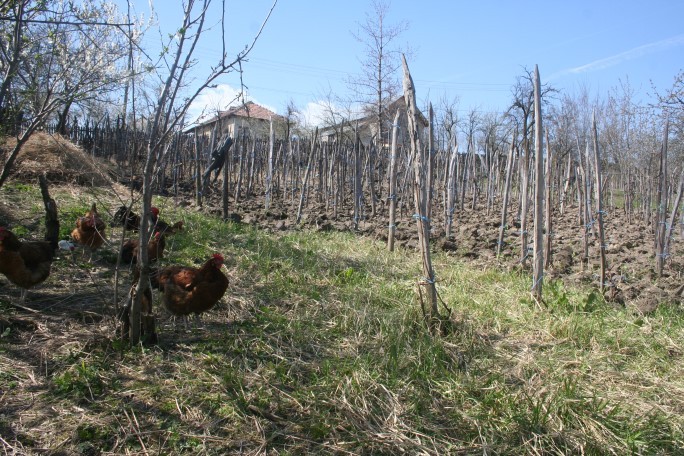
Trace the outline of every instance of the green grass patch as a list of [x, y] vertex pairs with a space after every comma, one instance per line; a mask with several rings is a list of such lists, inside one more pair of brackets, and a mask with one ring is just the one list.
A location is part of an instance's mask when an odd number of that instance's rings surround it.
[[[207, 314], [204, 328], [190, 332], [163, 328], [159, 346], [130, 348], [108, 339], [95, 344], [74, 332], [62, 349], [43, 354], [48, 387], [40, 399], [58, 410], [80, 410], [62, 424], [68, 430], [67, 449], [72, 452], [103, 448], [112, 453], [204, 454], [253, 453], [294, 454], [678, 454], [684, 447], [684, 316], [680, 307], [664, 306], [646, 317], [609, 305], [593, 290], [571, 287], [557, 280], [544, 284], [544, 305], [536, 304], [530, 297], [531, 278], [525, 273], [476, 268], [444, 254], [433, 256], [439, 295], [451, 312], [451, 332], [444, 337], [432, 337], [424, 327], [416, 290], [421, 277], [420, 256], [412, 251], [387, 252], [383, 244], [348, 233], [318, 233], [303, 231], [273, 234], [157, 201], [166, 222], [184, 219], [186, 229], [170, 238], [167, 263], [200, 264], [216, 251], [225, 255], [232, 282], [225, 302]], [[79, 199], [61, 202], [61, 212], [71, 218], [85, 207]], [[14, 371], [0, 373], [0, 383], [21, 383], [27, 376]], [[13, 356], [8, 343], [0, 338], [3, 358]]]

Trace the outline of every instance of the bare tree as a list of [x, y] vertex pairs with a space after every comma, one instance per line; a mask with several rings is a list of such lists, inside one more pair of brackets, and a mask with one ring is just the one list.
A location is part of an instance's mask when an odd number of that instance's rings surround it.
[[0, 177], [0, 187], [4, 184], [10, 173], [21, 148], [35, 130], [56, 113], [63, 131], [71, 107], [91, 100], [100, 99], [121, 86], [128, 75], [125, 69], [126, 46], [122, 27], [129, 24], [116, 23], [118, 12], [112, 4], [87, 1], [76, 4], [72, 2], [21, 0], [11, 4], [6, 11], [10, 18], [1, 25], [7, 33], [0, 33], [0, 64], [4, 78], [0, 87], [0, 113], [6, 127], [10, 112], [22, 113], [29, 123], [21, 130], [11, 131], [18, 136], [16, 146], [5, 156]]
[[352, 35], [364, 46], [364, 53], [360, 62], [362, 77], [349, 80], [349, 85], [358, 98], [356, 101], [373, 106], [373, 113], [376, 118], [376, 134], [381, 137], [383, 129], [383, 122], [387, 116], [385, 110], [387, 106], [399, 92], [401, 88], [397, 72], [401, 66], [400, 58], [402, 51], [396, 43], [401, 34], [408, 29], [408, 22], [404, 21], [394, 25], [387, 24], [387, 18], [391, 4], [385, 0], [373, 0], [371, 4], [372, 11], [366, 14], [365, 22], [358, 24], [359, 30]]
[[[374, 152], [382, 151], [385, 134], [388, 130], [389, 120], [388, 105], [392, 102], [399, 92], [400, 86], [397, 72], [401, 65], [400, 57], [403, 51], [397, 46], [397, 41], [400, 36], [408, 27], [408, 22], [404, 21], [391, 26], [387, 21], [390, 5], [386, 0], [373, 0], [371, 4], [372, 11], [366, 14], [365, 22], [358, 24], [359, 28], [353, 35], [364, 47], [364, 54], [360, 61], [361, 65], [361, 77], [353, 77], [348, 80], [348, 84], [357, 97], [356, 101], [364, 105], [375, 119], [374, 143], [375, 147], [370, 149], [369, 156], [369, 185], [373, 215], [375, 214]], [[404, 55], [409, 52], [404, 50]]]
[[[255, 45], [277, 3], [275, 0], [262, 25], [251, 43], [234, 57], [229, 57], [224, 42], [221, 57], [212, 66], [211, 72], [198, 85], [194, 92], [184, 99], [181, 95], [193, 66], [193, 57], [198, 46], [205, 36], [205, 20], [216, 12], [212, 7], [212, 0], [188, 0], [183, 6], [183, 22], [168, 44], [167, 69], [162, 88], [155, 105], [154, 116], [151, 120], [147, 145], [147, 155], [143, 175], [142, 220], [140, 230], [140, 249], [138, 263], [140, 267], [140, 275], [129, 311], [130, 337], [131, 344], [137, 344], [140, 339], [141, 305], [142, 299], [149, 285], [149, 260], [147, 254], [147, 246], [151, 228], [149, 223], [152, 200], [153, 177], [157, 174], [155, 168], [167, 152], [171, 136], [180, 126], [192, 102], [220, 76], [232, 72], [241, 72], [243, 63]], [[225, 2], [218, 8], [222, 18], [221, 25], [225, 26]], [[225, 32], [222, 36], [225, 41]]]

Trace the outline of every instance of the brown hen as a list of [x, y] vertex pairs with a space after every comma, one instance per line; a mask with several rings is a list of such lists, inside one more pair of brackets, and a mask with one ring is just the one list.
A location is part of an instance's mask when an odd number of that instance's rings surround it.
[[0, 227], [0, 273], [4, 274], [10, 281], [22, 289], [21, 300], [25, 301], [27, 289], [41, 283], [49, 276], [55, 251], [53, 243], [46, 241], [20, 241], [15, 234], [4, 227]]
[[97, 249], [102, 246], [106, 238], [105, 228], [105, 224], [98, 214], [95, 203], [93, 203], [90, 210], [86, 212], [83, 217], [79, 217], [76, 221], [76, 227], [71, 233], [73, 240], [77, 243], [89, 248], [92, 260], [92, 253]]
[[[148, 259], [150, 263], [155, 261], [159, 258], [163, 258], [163, 251], [165, 247], [165, 235], [157, 230], [149, 241], [147, 246], [148, 254]], [[139, 239], [129, 239], [122, 245], [121, 252], [121, 261], [127, 264], [136, 263], [140, 251], [139, 246], [140, 242]]]
[[138, 231], [140, 226], [141, 219], [139, 215], [130, 210], [127, 206], [123, 205], [118, 208], [113, 217], [112, 221], [110, 225], [112, 226], [124, 226], [127, 231]]
[[155, 231], [159, 231], [167, 235], [171, 235], [183, 230], [183, 222], [179, 221], [171, 225], [167, 223], [159, 218], [159, 209], [156, 207], [151, 207], [151, 216]]
[[163, 292], [163, 302], [166, 308], [175, 316], [186, 316], [195, 313], [195, 319], [199, 320], [200, 314], [211, 309], [221, 298], [225, 293], [229, 283], [228, 279], [221, 270], [224, 260], [223, 256], [217, 253], [204, 263], [202, 267], [198, 268], [176, 265], [163, 268], [150, 274], [151, 284]]

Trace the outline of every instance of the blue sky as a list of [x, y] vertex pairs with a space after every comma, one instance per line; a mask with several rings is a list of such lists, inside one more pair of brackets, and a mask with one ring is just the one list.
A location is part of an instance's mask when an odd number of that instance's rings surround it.
[[[627, 81], [644, 101], [649, 100], [653, 84], [661, 91], [671, 87], [674, 77], [684, 66], [684, 1], [674, 0], [573, 1], [499, 0], [482, 1], [392, 0], [387, 21], [391, 24], [406, 20], [410, 26], [399, 38], [399, 45], [410, 43], [415, 52], [408, 64], [416, 85], [419, 107], [431, 100], [435, 106], [441, 98], [459, 98], [459, 107], [463, 115], [472, 109], [484, 111], [504, 111], [511, 103], [511, 88], [526, 67], [532, 69], [537, 63], [543, 83], [548, 83], [565, 93], [574, 94], [583, 88], [602, 98], [612, 89]], [[279, 0], [267, 25], [244, 67], [244, 80], [249, 89], [249, 98], [282, 114], [290, 99], [302, 112], [316, 112], [316, 102], [330, 92], [344, 96], [349, 91], [345, 79], [358, 73], [363, 50], [352, 34], [371, 10], [371, 0]], [[226, 0], [228, 25], [228, 55], [234, 55], [253, 39], [272, 4], [272, 0]], [[221, 53], [220, 36], [217, 26], [198, 49], [196, 75], [201, 76]], [[240, 83], [235, 74], [218, 80], [221, 85], [201, 98], [194, 112], [202, 105], [226, 103]], [[180, 24], [180, 3], [153, 0], [163, 32], [170, 32]], [[136, 2], [136, 12], [149, 14], [148, 0]], [[160, 39], [153, 32], [143, 43], [153, 48]], [[218, 24], [220, 15], [212, 14], [210, 24]]]

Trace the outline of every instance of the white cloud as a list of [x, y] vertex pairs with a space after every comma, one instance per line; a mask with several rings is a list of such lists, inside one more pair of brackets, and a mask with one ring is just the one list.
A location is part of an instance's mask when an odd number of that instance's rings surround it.
[[329, 117], [328, 112], [330, 108], [327, 104], [317, 101], [312, 102], [308, 102], [305, 107], [301, 111], [301, 118], [305, 126], [312, 127], [321, 126], [325, 124], [325, 120]]
[[606, 69], [620, 64], [620, 63], [638, 58], [663, 50], [673, 47], [684, 45], [684, 33], [670, 38], [636, 47], [618, 54], [594, 61], [587, 64], [562, 70], [552, 75], [549, 79], [555, 78], [569, 74], [577, 74]]
[[308, 102], [304, 108], [300, 110], [301, 114], [301, 119], [305, 127], [320, 127], [329, 125], [332, 119], [336, 123], [340, 122], [344, 119], [348, 120], [358, 118], [364, 115], [361, 108], [357, 106], [353, 108], [344, 108], [329, 101], [315, 101]]
[[[209, 88], [204, 90], [194, 101], [190, 106], [188, 112], [188, 120], [190, 124], [203, 119], [214, 116], [218, 110], [225, 111], [230, 107], [239, 105], [243, 101], [240, 96], [240, 91], [228, 84], [219, 84], [214, 88]], [[252, 101], [274, 112], [278, 110], [262, 103], [252, 97], [246, 92], [244, 96], [244, 101]]]

